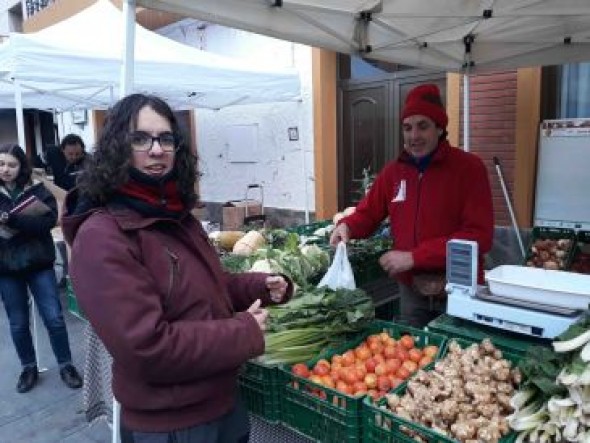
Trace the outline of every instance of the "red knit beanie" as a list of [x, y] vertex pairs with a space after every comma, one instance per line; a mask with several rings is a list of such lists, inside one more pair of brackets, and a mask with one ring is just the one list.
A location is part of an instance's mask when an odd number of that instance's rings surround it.
[[406, 118], [415, 115], [423, 115], [429, 118], [435, 122], [437, 126], [444, 129], [448, 123], [448, 117], [442, 102], [438, 86], [434, 84], [425, 84], [416, 87], [409, 92], [401, 116], [402, 121]]

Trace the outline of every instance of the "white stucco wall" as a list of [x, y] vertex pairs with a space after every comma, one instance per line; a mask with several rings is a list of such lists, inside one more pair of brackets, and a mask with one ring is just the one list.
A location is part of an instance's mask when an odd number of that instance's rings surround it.
[[[249, 183], [263, 184], [265, 206], [270, 207], [313, 212], [315, 207], [313, 176], [314, 172], [311, 71], [311, 48], [306, 46], [216, 25], [206, 25], [203, 30], [195, 20], [188, 19], [159, 30], [159, 33], [175, 40], [201, 49], [270, 68], [294, 67], [299, 71], [302, 85], [302, 100], [297, 102], [234, 106], [217, 111], [196, 110], [197, 146], [201, 161], [200, 168], [203, 175], [200, 185], [202, 201], [221, 202], [243, 198]], [[228, 140], [228, 128], [234, 125], [257, 125], [258, 134], [255, 152], [248, 153], [248, 163], [232, 162]], [[299, 140], [289, 141], [289, 128], [298, 128]], [[252, 196], [257, 198], [257, 193], [252, 192]]]
[[0, 36], [4, 36], [7, 35], [11, 32], [20, 32], [22, 29], [22, 19], [20, 15], [16, 16], [8, 11], [14, 10], [12, 11], [18, 10], [20, 14], [22, 8], [20, 0], [0, 0]]
[[71, 133], [79, 135], [83, 140], [85, 144], [85, 150], [88, 152], [92, 152], [94, 144], [95, 144], [93, 114], [89, 109], [86, 114], [87, 118], [86, 123], [82, 124], [73, 123], [71, 112], [58, 113], [57, 116], [58, 131], [60, 139]]

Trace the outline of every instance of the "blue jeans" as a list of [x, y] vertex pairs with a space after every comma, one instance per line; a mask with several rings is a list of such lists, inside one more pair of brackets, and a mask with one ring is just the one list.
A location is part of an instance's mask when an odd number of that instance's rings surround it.
[[51, 345], [57, 361], [60, 366], [71, 362], [71, 354], [68, 335], [62, 311], [55, 274], [52, 267], [44, 270], [11, 276], [0, 275], [0, 290], [9, 321], [12, 339], [18, 355], [23, 366], [29, 366], [37, 364], [30, 327], [30, 321], [27, 285], [33, 296], [44, 324], [47, 329]]

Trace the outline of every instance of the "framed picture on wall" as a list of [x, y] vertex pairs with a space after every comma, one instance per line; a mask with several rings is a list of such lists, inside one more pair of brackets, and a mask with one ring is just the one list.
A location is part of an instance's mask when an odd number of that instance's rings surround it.
[[77, 110], [73, 110], [71, 111], [71, 115], [73, 123], [78, 124], [85, 124], [87, 121], [87, 111], [83, 109], [79, 109]]

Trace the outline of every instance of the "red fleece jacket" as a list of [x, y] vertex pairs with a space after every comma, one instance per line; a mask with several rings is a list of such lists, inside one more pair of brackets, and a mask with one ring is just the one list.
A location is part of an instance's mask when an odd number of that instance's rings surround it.
[[493, 205], [487, 170], [480, 158], [475, 155], [450, 146], [447, 141], [442, 141], [426, 170], [421, 174], [404, 151], [396, 161], [389, 162], [379, 174], [367, 195], [358, 205], [355, 213], [341, 220], [350, 227], [351, 238], [363, 238], [371, 235], [388, 215], [395, 250], [413, 252], [414, 270], [397, 275], [397, 279], [402, 283], [411, 284], [413, 274], [422, 271], [444, 270], [446, 265], [446, 242], [451, 239], [477, 240], [479, 248], [480, 282], [483, 282], [483, 255], [491, 249], [493, 238]]

